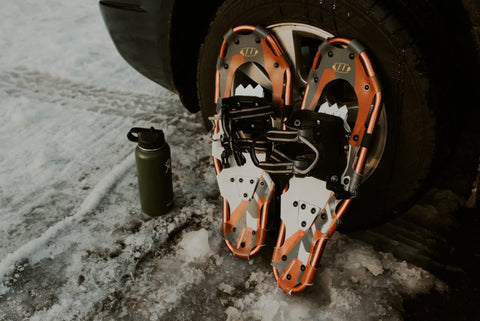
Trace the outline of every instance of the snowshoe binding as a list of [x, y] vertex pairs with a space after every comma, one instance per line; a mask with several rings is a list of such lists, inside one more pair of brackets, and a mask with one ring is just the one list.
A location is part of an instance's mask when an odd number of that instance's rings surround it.
[[[281, 197], [281, 225], [272, 259], [273, 270], [279, 287], [288, 293], [301, 291], [312, 284], [323, 251], [328, 240], [333, 233], [352, 200], [357, 195], [366, 159], [381, 106], [381, 90], [368, 57], [359, 41], [342, 38], [333, 38], [320, 44], [308, 78], [301, 110], [293, 113], [288, 119], [286, 131], [270, 131], [265, 134], [266, 140], [273, 144], [274, 151], [268, 155], [282, 154], [285, 161], [279, 161], [271, 157], [266, 161], [257, 161], [252, 149], [255, 164], [269, 173], [290, 173], [291, 177]], [[348, 82], [354, 90], [358, 104], [358, 109], [354, 122], [350, 128], [348, 111], [346, 107], [339, 108], [332, 100], [320, 105], [320, 100], [328, 84], [337, 79]]]
[[[290, 105], [291, 76], [289, 65], [278, 42], [268, 30], [260, 26], [243, 25], [234, 28], [225, 34], [217, 63], [215, 87], [215, 96], [217, 113], [212, 119], [214, 124], [212, 154], [220, 192], [223, 198], [223, 225], [222, 230], [227, 246], [236, 257], [247, 258], [257, 253], [265, 243], [268, 211], [274, 193], [275, 185], [268, 172], [254, 165], [249, 154], [253, 140], [257, 140], [255, 152], [259, 158], [266, 159], [266, 142], [257, 139], [269, 130], [283, 128], [284, 106]], [[253, 68], [262, 74], [264, 79], [270, 79], [266, 89], [259, 85], [257, 81], [245, 76], [248, 68]]]

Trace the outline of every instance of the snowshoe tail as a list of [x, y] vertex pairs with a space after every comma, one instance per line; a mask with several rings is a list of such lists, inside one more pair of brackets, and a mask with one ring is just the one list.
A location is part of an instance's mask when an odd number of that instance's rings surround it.
[[[356, 197], [362, 176], [368, 149], [373, 141], [372, 137], [381, 106], [381, 90], [363, 46], [359, 41], [342, 38], [333, 38], [320, 45], [308, 78], [301, 110], [292, 114], [288, 121], [290, 133], [279, 135], [265, 135], [278, 145], [275, 149], [282, 150], [280, 142], [285, 142], [286, 135], [293, 137], [296, 131], [296, 143], [292, 141], [288, 144], [295, 146], [283, 147], [282, 153], [292, 160], [281, 165], [267, 162], [258, 162], [265, 168], [276, 166], [293, 174], [281, 197], [281, 226], [272, 259], [273, 270], [279, 287], [288, 293], [301, 291], [313, 283], [322, 253], [328, 240], [334, 232], [341, 218], [345, 213], [352, 199]], [[327, 84], [337, 79], [347, 81], [354, 89], [358, 102], [358, 113], [352, 130], [348, 127], [346, 115], [335, 107], [320, 108], [319, 100]], [[299, 147], [310, 143], [314, 148]], [[287, 152], [298, 150], [292, 155]]]
[[[273, 197], [275, 185], [269, 174], [254, 165], [249, 154], [252, 141], [269, 130], [283, 127], [283, 107], [290, 104], [291, 86], [291, 77], [289, 65], [278, 42], [268, 30], [260, 26], [237, 26], [225, 34], [217, 63], [215, 87], [215, 98], [217, 106], [217, 113], [214, 118], [214, 127], [212, 153], [219, 187], [223, 200], [223, 226], [222, 231], [227, 245], [234, 255], [243, 258], [247, 258], [257, 253], [265, 243], [267, 221], [269, 205]], [[267, 94], [259, 84], [252, 81], [244, 86], [237, 78], [248, 68], [255, 68], [269, 78], [271, 85]], [[256, 151], [260, 158], [265, 158], [266, 142], [258, 142]]]

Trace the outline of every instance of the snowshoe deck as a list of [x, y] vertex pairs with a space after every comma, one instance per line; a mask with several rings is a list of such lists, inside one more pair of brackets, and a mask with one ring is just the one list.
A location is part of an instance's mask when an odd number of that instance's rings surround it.
[[[223, 226], [222, 231], [227, 245], [234, 255], [245, 259], [256, 254], [265, 243], [266, 228], [269, 205], [272, 199], [275, 186], [269, 174], [254, 165], [249, 155], [251, 141], [271, 128], [281, 128], [283, 121], [283, 107], [290, 104], [291, 76], [289, 66], [280, 46], [272, 34], [266, 28], [245, 25], [236, 27], [225, 34], [217, 63], [215, 97], [218, 112], [214, 118], [214, 128], [212, 152], [219, 187], [223, 200]], [[245, 87], [236, 83], [237, 72], [247, 64], [254, 64], [265, 72], [271, 82], [271, 92], [264, 94], [262, 87], [256, 86], [253, 95], [260, 97], [245, 96]], [[265, 158], [265, 148], [261, 146], [256, 151]], [[247, 84], [247, 88], [253, 84]]]
[[[357, 195], [368, 150], [373, 141], [373, 133], [381, 107], [381, 90], [363, 46], [358, 41], [341, 38], [331, 38], [320, 45], [309, 74], [300, 110], [291, 112], [290, 104], [291, 96], [291, 74], [288, 63], [280, 46], [272, 34], [262, 27], [239, 26], [226, 33], [217, 63], [215, 96], [218, 114], [213, 118], [215, 127], [213, 137], [212, 152], [218, 183], [223, 200], [223, 232], [227, 246], [238, 257], [247, 258], [258, 252], [265, 242], [268, 209], [276, 188], [271, 175], [282, 175], [290, 178], [281, 195], [280, 228], [272, 259], [273, 270], [278, 286], [288, 293], [301, 291], [313, 283], [323, 249], [352, 200]], [[320, 102], [326, 87], [335, 80], [346, 81], [353, 89], [359, 106], [354, 121], [348, 119], [348, 108], [338, 107], [335, 101]], [[271, 81], [271, 93], [267, 96], [256, 86], [253, 96], [237, 90], [236, 73], [249, 63], [259, 66]]]
[[[303, 119], [293, 114], [289, 120], [290, 123], [297, 124], [299, 135], [303, 135], [319, 148], [320, 160], [312, 171], [299, 175], [293, 162], [292, 176], [281, 198], [281, 226], [272, 259], [273, 270], [279, 287], [289, 293], [301, 291], [313, 283], [314, 276], [318, 268], [321, 255], [329, 237], [334, 233], [337, 225], [354, 197], [361, 182], [364, 165], [381, 105], [381, 90], [363, 46], [358, 41], [341, 38], [333, 38], [320, 45], [309, 76], [302, 105], [302, 111], [324, 111], [329, 109], [319, 107], [319, 101], [323, 91], [330, 82], [339, 79], [346, 81], [353, 87], [358, 101], [358, 112], [352, 131], [344, 131], [345, 139], [344, 146], [339, 146], [340, 142], [331, 134], [342, 135], [338, 127], [331, 127], [322, 133], [325, 122], [318, 120], [318, 130], [314, 130], [314, 137], [303, 132]], [[345, 114], [334, 110], [331, 114], [345, 123], [344, 129], [349, 130]], [[339, 172], [332, 164], [342, 163], [343, 169]], [[339, 159], [338, 147], [346, 150]], [[314, 159], [319, 156], [312, 155], [303, 159]]]

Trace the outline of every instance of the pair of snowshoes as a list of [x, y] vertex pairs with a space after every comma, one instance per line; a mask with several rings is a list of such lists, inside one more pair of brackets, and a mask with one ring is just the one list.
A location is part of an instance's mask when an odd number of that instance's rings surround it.
[[[279, 287], [288, 293], [301, 291], [312, 284], [326, 243], [357, 193], [376, 122], [381, 108], [381, 91], [365, 49], [359, 41], [342, 38], [330, 38], [319, 46], [308, 77], [301, 106], [292, 106], [292, 73], [288, 60], [275, 36], [263, 27], [244, 25], [233, 28], [225, 35], [217, 63], [215, 97], [218, 113], [213, 117], [214, 125], [212, 152], [219, 187], [223, 200], [223, 233], [227, 246], [236, 257], [247, 258], [258, 253], [265, 244], [270, 205], [280, 194], [280, 227], [272, 259], [273, 271]], [[354, 121], [348, 120], [348, 110], [332, 101], [321, 102], [323, 92], [329, 83], [339, 79], [347, 82], [353, 87], [359, 105]], [[272, 86], [266, 89], [255, 83], [242, 84], [242, 72], [253, 65], [270, 80]]]

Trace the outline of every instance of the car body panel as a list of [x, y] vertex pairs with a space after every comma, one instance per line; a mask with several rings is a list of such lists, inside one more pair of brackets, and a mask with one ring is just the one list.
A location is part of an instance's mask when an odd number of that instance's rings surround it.
[[173, 77], [171, 62], [170, 31], [174, 0], [158, 0], [154, 1], [126, 0], [116, 0], [114, 1], [100, 1], [100, 10], [110, 35], [120, 55], [134, 68], [145, 76], [166, 88], [172, 91], [176, 90]]
[[223, 0], [213, 0], [206, 2], [192, 2], [188, 0], [101, 0], [99, 4], [101, 13], [110, 35], [120, 55], [135, 69], [143, 75], [164, 87], [178, 94], [184, 106], [191, 112], [196, 112], [200, 109], [197, 97], [196, 78], [196, 68], [200, 45], [207, 32], [209, 23], [214, 17], [216, 10]]

